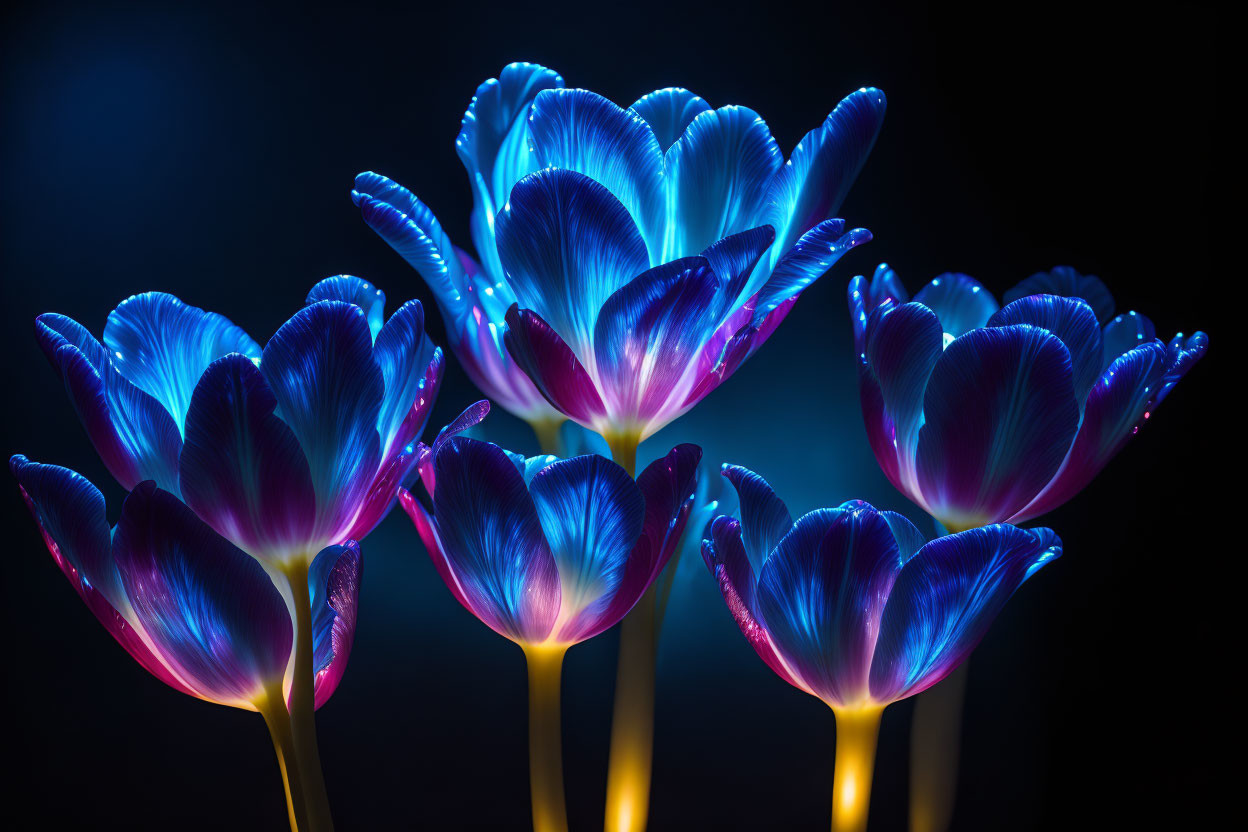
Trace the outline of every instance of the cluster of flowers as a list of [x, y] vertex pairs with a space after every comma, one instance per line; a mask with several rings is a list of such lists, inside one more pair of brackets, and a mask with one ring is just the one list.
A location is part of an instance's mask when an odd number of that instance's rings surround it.
[[[1025, 280], [998, 301], [967, 275], [942, 274], [910, 299], [888, 266], [848, 284], [864, 416], [873, 453], [894, 485], [952, 533], [930, 540], [903, 516], [855, 500], [796, 519], [760, 475], [733, 465], [721, 469], [738, 494], [739, 515], [720, 514], [698, 497], [701, 448], [681, 444], [634, 476], [637, 444], [693, 407], [763, 345], [805, 288], [871, 234], [835, 217], [883, 122], [885, 95], [872, 88], [852, 93], [785, 158], [761, 116], [744, 106], [715, 107], [682, 88], [657, 90], [624, 109], [538, 65], [516, 63], [478, 88], [455, 145], [472, 181], [475, 259], [451, 243], [432, 212], [405, 188], [374, 172], [358, 175], [351, 195], [368, 225], [419, 271], [441, 309], [452, 352], [489, 399], [546, 434], [567, 418], [603, 436], [614, 456], [523, 457], [466, 434], [484, 419], [490, 404], [477, 402], [427, 444], [419, 442], [442, 377], [443, 353], [426, 337], [422, 304], [411, 300], [385, 319], [385, 294], [356, 276], [326, 278], [263, 348], [229, 320], [157, 292], [131, 297], [110, 313], [101, 341], [68, 317], [41, 315], [36, 334], [108, 470], [129, 493], [111, 530], [99, 490], [76, 472], [14, 456], [10, 464], [57, 564], [104, 626], [144, 668], [175, 689], [209, 701], [261, 712], [275, 736], [293, 830], [331, 829], [312, 718], [342, 679], [353, 639], [362, 566], [359, 543], [399, 501], [454, 598], [489, 627], [524, 648], [533, 674], [534, 716], [533, 820], [538, 829], [566, 829], [558, 755], [558, 671], [564, 650], [640, 614], [653, 663], [655, 588], [688, 534], [696, 542], [744, 636], [777, 676], [831, 705], [847, 739], [873, 735], [883, 707], [937, 684], [967, 657], [1014, 590], [1062, 551], [1054, 531], [1013, 526], [1055, 508], [1083, 488], [1142, 424], [1207, 347], [1203, 333], [1162, 342], [1144, 315], [1118, 314], [1103, 282], [1063, 267]], [[637, 778], [613, 749], [607, 827], [645, 827], [649, 742]], [[834, 824], [862, 829], [871, 767], [838, 752]]]

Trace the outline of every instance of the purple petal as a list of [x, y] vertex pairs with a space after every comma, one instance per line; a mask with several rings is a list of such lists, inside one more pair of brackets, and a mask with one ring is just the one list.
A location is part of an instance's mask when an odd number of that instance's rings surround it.
[[1005, 303], [1009, 304], [1022, 297], [1039, 294], [1048, 294], [1084, 299], [1094, 311], [1100, 323], [1105, 324], [1113, 316], [1115, 304], [1113, 297], [1104, 283], [1096, 276], [1079, 274], [1076, 270], [1068, 266], [1059, 266], [1046, 273], [1042, 272], [1034, 274], [1007, 291], [1003, 297]]
[[309, 305], [322, 301], [331, 300], [354, 304], [364, 310], [372, 336], [375, 342], [383, 326], [386, 297], [384, 292], [361, 278], [343, 274], [330, 277], [318, 282], [309, 292], [305, 300], [305, 305]]
[[232, 355], [218, 360], [206, 370], [193, 396], [187, 420], [187, 440], [180, 462], [184, 498], [191, 508], [221, 534], [252, 555], [275, 561], [306, 553], [308, 546], [315, 545], [316, 501], [307, 459], [290, 428], [273, 413], [278, 403], [260, 371], [247, 357]]
[[186, 304], [174, 296], [158, 292], [150, 292], [130, 297], [109, 315], [102, 339], [110, 354], [110, 360], [120, 373], [140, 389], [157, 399], [173, 417], [178, 426], [183, 427], [193, 391], [202, 374], [212, 362], [230, 353], [239, 353], [254, 359], [260, 357], [261, 349], [244, 331], [222, 316]]
[[999, 524], [933, 540], [906, 564], [889, 595], [871, 665], [870, 698], [879, 703], [888, 703], [913, 695], [939, 682], [966, 659], [1015, 590], [1038, 568], [1061, 554], [1061, 540], [1049, 529], [1025, 530]]
[[1102, 337], [1100, 328], [1092, 308], [1082, 299], [1048, 295], [1034, 295], [1012, 302], [992, 316], [987, 325], [996, 327], [1017, 324], [1028, 324], [1045, 329], [1063, 341], [1071, 356], [1075, 398], [1082, 407], [1088, 393], [1102, 373]]
[[916, 459], [917, 479], [927, 510], [949, 529], [971, 528], [1007, 519], [1032, 500], [1056, 473], [1071, 444], [1079, 424], [1079, 409], [1073, 393], [1070, 354], [1058, 337], [1026, 324], [975, 330], [955, 339], [938, 359], [927, 385], [924, 404], [925, 422], [920, 431]]
[[759, 570], [780, 541], [792, 528], [793, 520], [786, 506], [762, 477], [743, 467], [724, 464], [720, 473], [731, 482], [738, 495], [744, 549], [754, 570]]
[[373, 354], [371, 337], [363, 310], [354, 305], [326, 300], [306, 307], [290, 319], [267, 343], [260, 368], [276, 400], [279, 413], [302, 447], [310, 470], [317, 503], [317, 532], [326, 544], [344, 541], [380, 467], [381, 451], [377, 425], [384, 392], [384, 379]]
[[490, 443], [459, 437], [447, 441], [436, 453], [437, 488], [434, 497], [437, 537], [467, 605], [488, 627], [519, 643], [541, 643], [550, 636], [561, 606], [560, 574], [545, 538], [538, 514], [521, 476], [503, 450]]
[[626, 208], [602, 184], [570, 170], [549, 169], [530, 175], [516, 184], [507, 206], [498, 217], [496, 233], [499, 253], [520, 305], [541, 315], [584, 362], [588, 361], [595, 318], [608, 297], [650, 266], [646, 246]]
[[885, 263], [880, 263], [870, 280], [860, 275], [852, 278], [848, 286], [849, 308], [853, 327], [856, 351], [860, 354], [864, 352], [866, 327], [871, 314], [886, 302], [898, 306], [908, 302], [909, 296], [893, 269]]
[[468, 430], [483, 421], [490, 411], [490, 403], [485, 399], [468, 406], [463, 412], [439, 431], [431, 446], [419, 445], [417, 451], [419, 473], [428, 494], [432, 496], [435, 490], [436, 476], [433, 460], [441, 446], [454, 437]]
[[357, 620], [362, 561], [358, 543], [352, 540], [343, 545], [329, 547], [316, 556], [309, 572], [309, 587], [313, 619], [313, 664], [315, 676], [315, 707], [320, 708], [332, 695], [343, 677], [353, 642]]
[[461, 586], [458, 578], [448, 559], [438, 534], [435, 521], [415, 497], [405, 489], [399, 489], [399, 501], [416, 528], [439, 576], [444, 582], [456, 600], [474, 615], [478, 615], [468, 600]]
[[135, 615], [165, 660], [201, 698], [249, 709], [267, 685], [283, 679], [293, 642], [293, 625], [284, 600], [260, 564], [213, 531], [177, 498], [144, 482], [127, 498], [114, 536], [113, 554]]
[[916, 294], [913, 300], [926, 306], [934, 312], [939, 319], [943, 331], [955, 338], [969, 331], [986, 325], [999, 308], [996, 299], [981, 283], [967, 275], [958, 273], [945, 273], [934, 279]]
[[508, 311], [505, 344], [512, 357], [534, 383], [538, 389], [559, 412], [587, 426], [593, 427], [600, 424], [606, 415], [606, 408], [591, 378], [572, 350], [554, 330], [535, 312], [514, 306]]
[[879, 633], [884, 604], [903, 564], [900, 550], [887, 520], [870, 508], [819, 510], [801, 517], [761, 568], [756, 603], [764, 624], [780, 655], [812, 691], [831, 705], [856, 705], [866, 700], [871, 658]]
[[684, 133], [686, 129], [697, 116], [711, 109], [710, 105], [698, 96], [683, 88], [669, 87], [644, 95], [628, 109], [646, 122], [654, 134], [661, 151], [665, 153]]
[[669, 213], [678, 219], [674, 230], [675, 238], [664, 252], [664, 260], [701, 252], [717, 240], [758, 225], [767, 203], [767, 186], [784, 164], [784, 158], [765, 121], [754, 111], [746, 107], [730, 106], [700, 113], [666, 153], [665, 160]]
[[436, 395], [442, 364], [441, 354], [425, 333], [423, 308], [419, 301], [412, 300], [405, 304], [391, 316], [377, 336], [373, 354], [382, 376], [384, 393], [377, 419], [377, 429], [382, 445], [384, 458], [389, 458], [400, 448], [408, 444], [420, 435]]

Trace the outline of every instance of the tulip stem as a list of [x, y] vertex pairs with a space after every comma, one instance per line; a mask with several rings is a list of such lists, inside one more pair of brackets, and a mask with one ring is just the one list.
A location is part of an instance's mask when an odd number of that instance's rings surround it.
[[943, 832], [950, 828], [956, 796], [961, 726], [968, 667], [966, 661], [941, 682], [917, 697], [912, 721], [910, 753], [910, 832]]
[[333, 824], [318, 749], [315, 721], [315, 699], [312, 622], [308, 579], [309, 561], [301, 558], [287, 569], [287, 574], [291, 587], [295, 611], [295, 658], [290, 697], [290, 718], [296, 762], [302, 777], [302, 786], [307, 814], [307, 832], [332, 832]]
[[605, 826], [606, 832], [638, 832], [647, 826], [653, 750], [656, 652], [657, 640], [656, 588], [652, 585], [620, 624], [620, 641], [608, 773]]
[[638, 436], [631, 434], [620, 434], [608, 433], [603, 435], [604, 440], [606, 441], [611, 452], [613, 461], [623, 467], [630, 477], [636, 477], [636, 459], [639, 442]]
[[529, 691], [529, 758], [533, 832], [567, 832], [568, 826], [563, 782], [560, 704], [561, 670], [567, 647], [563, 645], [549, 646], [524, 646], [528, 669]]
[[541, 453], [546, 454], [561, 455], [561, 426], [565, 420], [561, 418], [538, 418], [529, 423], [537, 437]]
[[285, 704], [282, 683], [279, 679], [275, 684], [267, 685], [264, 696], [256, 702], [256, 707], [264, 719], [271, 736], [282, 776], [291, 832], [303, 832], [307, 827], [306, 812], [300, 775], [294, 755], [293, 744], [289, 715]]
[[836, 743], [831, 832], [865, 832], [867, 825], [874, 765], [880, 721], [883, 710], [882, 705], [847, 709], [834, 709], [836, 724]]

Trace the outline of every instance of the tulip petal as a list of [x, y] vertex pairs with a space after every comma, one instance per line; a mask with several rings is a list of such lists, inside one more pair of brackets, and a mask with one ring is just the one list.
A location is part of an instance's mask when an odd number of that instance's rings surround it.
[[1037, 497], [1010, 519], [1013, 523], [1039, 516], [1061, 505], [1085, 487], [1138, 430], [1155, 404], [1155, 400], [1162, 386], [1167, 364], [1166, 349], [1155, 339], [1120, 356], [1101, 377], [1088, 396], [1081, 425], [1061, 468]]
[[885, 608], [870, 673], [870, 695], [877, 703], [888, 703], [913, 695], [939, 682], [967, 658], [1012, 594], [1035, 570], [1061, 554], [1061, 540], [1049, 529], [1025, 530], [999, 524], [940, 538], [927, 544], [900, 572]]
[[763, 225], [722, 238], [705, 249], [701, 254], [709, 263], [713, 271], [725, 286], [724, 294], [729, 303], [736, 303], [748, 297], [747, 286], [759, 260], [774, 240], [775, 232], [770, 226]]
[[862, 88], [843, 99], [819, 127], [806, 134], [770, 185], [768, 199], [771, 206], [766, 221], [777, 230], [777, 242], [770, 257], [772, 266], [809, 230], [835, 216], [871, 150], [881, 127], [886, 107], [884, 92], [874, 88]]
[[420, 274], [432, 292], [448, 323], [460, 321], [468, 312], [469, 305], [464, 293], [465, 277], [462, 265], [453, 245], [432, 211], [403, 186], [371, 171], [356, 176], [351, 199], [360, 209], [364, 221]]
[[936, 362], [927, 385], [924, 404], [925, 423], [919, 433], [916, 458], [917, 480], [929, 512], [950, 529], [970, 528], [1006, 519], [1030, 502], [1056, 473], [1079, 427], [1079, 410], [1073, 389], [1070, 354], [1060, 339], [1045, 330], [1023, 324], [974, 330], [953, 341]]
[[689, 124], [701, 113], [711, 110], [710, 105], [700, 97], [685, 89], [677, 87], [668, 87], [647, 94], [631, 105], [630, 110], [645, 121], [655, 135], [661, 151], [665, 153], [684, 133]]
[[520, 474], [502, 449], [490, 443], [458, 437], [445, 442], [435, 457], [438, 487], [434, 495], [438, 539], [468, 608], [494, 631], [521, 643], [541, 643], [550, 635], [561, 606], [560, 574], [545, 538], [535, 505]]
[[999, 307], [993, 295], [979, 282], [967, 275], [958, 273], [945, 273], [934, 279], [916, 294], [913, 300], [930, 308], [939, 319], [943, 331], [955, 338], [971, 330], [985, 326]]
[[[844, 232], [844, 220], [829, 219], [812, 227], [780, 257], [764, 284], [758, 289], [751, 325], [762, 328], [764, 318], [773, 313], [786, 302], [795, 298], [806, 288], [821, 276], [849, 250], [871, 240], [871, 232], [860, 227]], [[748, 284], [745, 290], [747, 294], [753, 291]]]
[[721, 238], [759, 225], [767, 202], [767, 186], [784, 164], [784, 158], [765, 121], [754, 111], [746, 107], [730, 106], [699, 113], [665, 155], [669, 239], [662, 258], [667, 260], [700, 252]]
[[358, 614], [359, 592], [362, 570], [362, 560], [358, 543], [352, 540], [343, 545], [328, 547], [316, 556], [309, 571], [309, 583], [313, 636], [313, 665], [315, 676], [315, 707], [320, 708], [332, 695], [343, 677], [353, 642]]
[[178, 491], [177, 461], [183, 444], [179, 427], [160, 403], [127, 380], [113, 367], [103, 346], [83, 328], [71, 319], [56, 314], [44, 314], [36, 322], [37, 338], [46, 355], [63, 380], [72, 403], [92, 443], [110, 472], [124, 488], [131, 489], [141, 481], [151, 479], [167, 490]]
[[[664, 219], [664, 157], [655, 135], [642, 119], [599, 95], [583, 89], [550, 89], [540, 93], [533, 102], [529, 123], [532, 146], [542, 167], [556, 167], [581, 174], [604, 186], [624, 207], [651, 246], [649, 257], [660, 257]], [[507, 258], [502, 256], [504, 266], [511, 270]], [[634, 275], [643, 270], [644, 266], [633, 271]]]
[[594, 323], [599, 309], [613, 293], [649, 267], [645, 245], [625, 207], [603, 186], [580, 174], [566, 170], [542, 170], [516, 183], [509, 203], [498, 218], [497, 237], [499, 252], [520, 305], [541, 315], [584, 362], [588, 362]]
[[1102, 337], [1100, 328], [1092, 308], [1083, 299], [1049, 295], [1033, 295], [1012, 302], [992, 316], [987, 325], [995, 327], [1017, 324], [1028, 324], [1047, 330], [1062, 340], [1070, 353], [1075, 397], [1082, 407], [1088, 393], [1101, 374], [1102, 348]]
[[1022, 297], [1039, 294], [1047, 294], [1084, 299], [1093, 310], [1099, 322], [1104, 325], [1114, 315], [1115, 301], [1107, 286], [1096, 276], [1081, 274], [1069, 266], [1058, 266], [1050, 271], [1033, 274], [1006, 292], [1003, 297], [1003, 302], [1009, 304]]
[[441, 376], [441, 354], [426, 334], [423, 308], [419, 301], [414, 300], [406, 303], [388, 319], [377, 338], [373, 354], [381, 373], [384, 393], [377, 419], [377, 429], [385, 458], [391, 457], [396, 450], [419, 436], [429, 415]]
[[872, 441], [876, 454], [897, 459], [899, 482], [894, 482], [904, 491], [912, 491], [913, 459], [923, 419], [924, 397], [932, 371], [943, 352], [943, 336], [940, 322], [935, 313], [922, 303], [913, 302], [895, 306], [888, 304], [877, 308], [868, 322], [865, 339], [865, 369], [877, 384], [883, 408], [876, 420], [868, 420], [868, 430], [880, 438]]
[[590, 427], [598, 425], [606, 416], [606, 408], [590, 376], [572, 350], [555, 331], [536, 313], [513, 306], [508, 312], [505, 344], [513, 359], [550, 403], [564, 415]]
[[283, 678], [292, 647], [293, 627], [285, 601], [259, 563], [218, 535], [177, 498], [144, 482], [127, 497], [113, 540], [113, 555], [135, 614], [159, 652], [200, 697], [223, 704], [254, 709], [253, 701], [263, 693], [264, 685]]
[[613, 294], [600, 309], [593, 339], [598, 382], [616, 427], [635, 426], [644, 440], [673, 417], [692, 381], [691, 368], [699, 348], [719, 318], [720, 283], [703, 258], [686, 258], [648, 270]]
[[1157, 405], [1167, 397], [1177, 383], [1205, 353], [1208, 347], [1208, 337], [1204, 332], [1198, 331], [1187, 337], [1179, 332], [1169, 343], [1167, 349], [1168, 366], [1161, 389], [1156, 398]]
[[309, 292], [305, 300], [305, 305], [310, 305], [321, 301], [334, 300], [354, 304], [364, 310], [374, 343], [383, 327], [386, 297], [383, 291], [363, 279], [349, 275], [337, 275], [325, 279], [317, 283]]
[[422, 444], [417, 446], [418, 467], [421, 478], [428, 494], [432, 496], [435, 490], [436, 476], [433, 460], [441, 446], [454, 437], [463, 433], [483, 421], [490, 411], [490, 404], [488, 400], [481, 400], [469, 406], [453, 420], [441, 429], [430, 446]]
[[326, 543], [343, 542], [379, 468], [381, 448], [377, 427], [385, 383], [373, 354], [371, 338], [362, 309], [353, 305], [327, 300], [301, 309], [272, 337], [265, 347], [261, 370], [274, 395], [281, 418], [289, 425], [307, 459], [317, 500], [317, 529]]
[[1103, 332], [1103, 350], [1101, 371], [1107, 370], [1118, 358], [1131, 350], [1148, 344], [1155, 340], [1156, 334], [1153, 322], [1147, 317], [1132, 310], [1116, 317], [1105, 325]]
[[189, 506], [221, 534], [256, 557], [278, 560], [294, 554], [304, 554], [304, 547], [315, 533], [316, 500], [308, 462], [292, 430], [273, 413], [278, 403], [261, 372], [248, 358], [233, 354], [212, 363], [199, 382], [188, 413], [186, 442], [180, 461], [183, 496]]
[[901, 563], [904, 564], [926, 544], [927, 539], [911, 521], [899, 513], [888, 511], [878, 511], [888, 524], [898, 545]]
[[847, 291], [856, 351], [860, 354], [864, 352], [866, 328], [870, 315], [886, 302], [898, 307], [909, 301], [909, 296], [893, 269], [885, 263], [880, 263], [869, 280], [860, 274], [851, 279]]
[[731, 482], [737, 493], [741, 519], [741, 528], [744, 550], [755, 571], [761, 570], [763, 564], [781, 540], [793, 528], [793, 520], [787, 508], [767, 482], [759, 475], [743, 467], [725, 464], [721, 469], [721, 474]]
[[810, 689], [829, 704], [852, 705], [865, 701], [871, 661], [887, 597], [902, 567], [902, 555], [887, 521], [872, 509], [821, 509], [801, 517], [764, 564], [759, 577], [756, 603], [767, 631], [781, 656]]
[[240, 353], [251, 359], [260, 359], [260, 346], [242, 330], [223, 316], [193, 307], [166, 293], [150, 292], [128, 298], [110, 314], [104, 332], [103, 341], [117, 370], [137, 387], [157, 399], [173, 417], [176, 424], [184, 431], [186, 415], [194, 389], [202, 374], [214, 360], [231, 353]]
[[644, 500], [636, 483], [619, 465], [596, 454], [558, 461], [541, 468], [533, 477], [528, 487], [558, 572], [561, 586], [560, 621], [553, 639], [561, 643], [573, 643], [586, 639], [621, 587], [629, 559], [643, 528]]

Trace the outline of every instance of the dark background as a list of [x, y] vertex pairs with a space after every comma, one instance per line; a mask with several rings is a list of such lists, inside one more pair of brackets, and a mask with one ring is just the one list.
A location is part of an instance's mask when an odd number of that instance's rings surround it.
[[[1170, 12], [1098, 12], [1088, 3], [956, 9], [822, 3], [806, 11], [780, 3], [725, 2], [701, 9], [670, 1], [654, 5], [413, 3], [400, 11], [286, 7], [240, 11], [46, 5], [11, 8], [3, 17], [0, 260], [7, 401], [2, 451], [78, 468], [104, 489], [114, 515], [122, 496], [99, 463], [31, 333], [35, 314], [56, 309], [100, 332], [109, 309], [131, 293], [158, 288], [229, 316], [262, 342], [297, 308], [313, 281], [342, 271], [368, 277], [399, 301], [431, 297], [416, 275], [364, 226], [347, 195], [355, 172], [374, 168], [408, 185], [435, 209], [454, 239], [466, 247], [470, 193], [452, 143], [474, 87], [513, 59], [538, 61], [624, 105], [658, 86], [684, 85], [717, 105], [740, 102], [762, 112], [786, 152], [848, 92], [867, 83], [885, 89], [891, 105], [881, 139], [841, 213], [876, 236], [810, 289], [768, 345], [728, 383], [641, 449], [650, 459], [679, 441], [699, 441], [712, 465], [731, 459], [764, 473], [796, 513], [858, 496], [924, 519], [879, 473], [861, 428], [844, 290], [848, 278], [887, 258], [912, 291], [943, 270], [967, 271], [999, 294], [1029, 273], [1065, 262], [1107, 279], [1120, 305], [1150, 314], [1162, 332], [1211, 330], [1213, 348], [1127, 449], [1073, 502], [1043, 519], [1066, 539], [1066, 555], [1019, 591], [976, 654], [971, 670], [957, 829], [1121, 828], [1146, 821], [1204, 828], [1229, 772], [1213, 760], [1239, 722], [1219, 701], [1243, 649], [1215, 619], [1242, 553], [1214, 502], [1219, 472], [1230, 468], [1221, 381], [1232, 372], [1237, 329], [1214, 325], [1241, 282], [1220, 260], [1211, 191], [1230, 170], [1213, 152], [1219, 136], [1217, 36], [1231, 24], [1196, 6]], [[7, 538], [3, 612], [7, 818], [39, 818], [30, 828], [283, 829], [278, 771], [260, 718], [179, 695], [145, 674], [94, 621], [50, 561], [12, 483], [0, 486]], [[339, 829], [523, 829], [528, 822], [524, 667], [520, 651], [462, 611], [438, 580], [407, 518], [397, 511], [367, 540], [362, 612], [349, 674], [319, 717], [322, 756]], [[828, 822], [834, 730], [828, 709], [775, 678], [745, 644], [700, 564], [684, 564], [662, 646], [652, 829], [824, 829]], [[572, 828], [600, 828], [616, 636], [612, 631], [571, 651], [565, 673], [566, 776]], [[910, 701], [889, 708], [879, 750], [871, 828], [904, 829]], [[453, 360], [430, 426], [437, 427], [478, 396]], [[534, 452], [525, 426], [496, 409], [491, 438]], [[445, 344], [440, 317], [430, 314], [433, 337]]]

